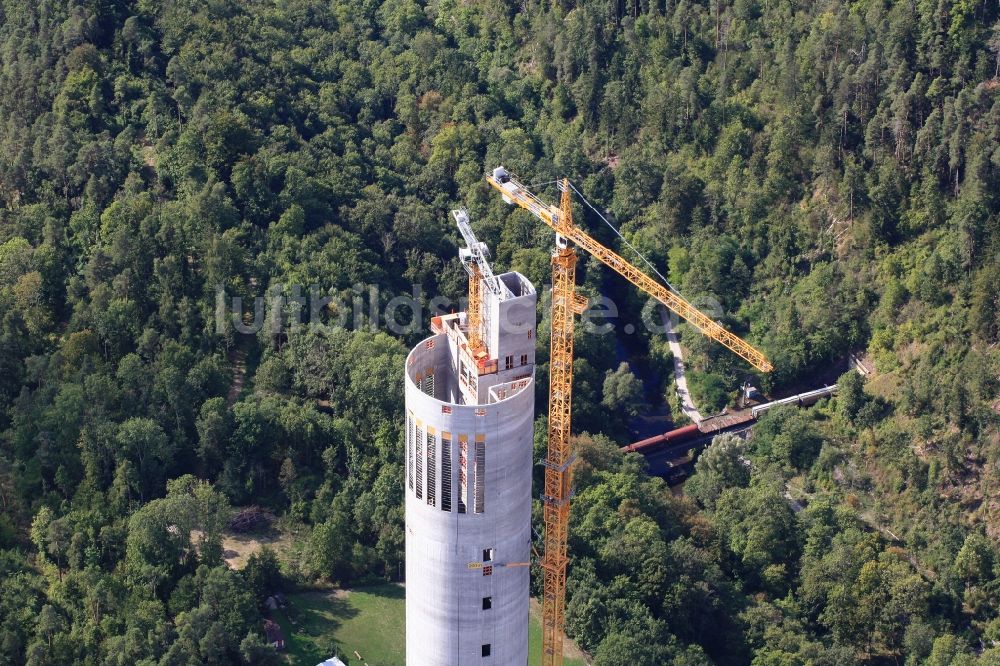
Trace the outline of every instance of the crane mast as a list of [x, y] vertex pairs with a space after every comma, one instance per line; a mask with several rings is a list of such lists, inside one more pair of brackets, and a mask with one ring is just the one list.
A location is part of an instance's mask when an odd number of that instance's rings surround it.
[[[574, 357], [574, 316], [586, 310], [587, 300], [575, 292], [576, 251], [557, 235], [557, 245], [551, 259], [553, 280], [550, 346], [550, 370], [548, 440], [547, 456], [544, 462], [543, 516], [545, 527], [544, 548], [541, 566], [543, 574], [543, 666], [562, 665], [569, 514], [573, 457], [571, 451], [572, 384]], [[565, 187], [562, 193], [560, 215], [568, 219], [572, 214], [569, 188]]]
[[570, 242], [583, 249], [684, 318], [706, 335], [722, 344], [761, 371], [768, 372], [774, 368], [764, 354], [730, 332], [675, 293], [654, 280], [619, 255], [604, 246], [573, 224], [570, 187], [567, 179], [560, 182], [561, 198], [559, 207], [544, 203], [507, 172], [502, 166], [486, 178], [508, 204], [516, 204], [532, 213], [556, 232], [556, 248], [552, 256], [552, 296], [548, 442], [543, 495], [545, 532], [542, 562], [543, 582], [543, 666], [562, 666], [565, 616], [566, 571], [568, 558], [568, 530], [573, 458], [570, 441], [571, 434], [574, 333], [575, 316], [585, 310], [587, 300], [575, 293], [576, 252]]
[[512, 296], [509, 290], [494, 274], [488, 260], [490, 253], [487, 245], [479, 241], [472, 230], [467, 211], [463, 209], [456, 209], [451, 212], [467, 247], [459, 249], [459, 257], [469, 276], [468, 292], [468, 335], [470, 350], [475, 358], [487, 352], [483, 334], [482, 290], [484, 286], [500, 296]]

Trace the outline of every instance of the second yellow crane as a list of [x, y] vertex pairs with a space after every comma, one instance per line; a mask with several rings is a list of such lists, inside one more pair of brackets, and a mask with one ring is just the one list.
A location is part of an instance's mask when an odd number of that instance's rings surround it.
[[499, 191], [508, 204], [515, 204], [531, 212], [556, 233], [556, 247], [552, 257], [552, 295], [548, 443], [543, 494], [545, 531], [542, 564], [543, 580], [543, 666], [561, 666], [563, 662], [563, 646], [569, 511], [572, 475], [571, 437], [574, 315], [582, 313], [586, 307], [586, 300], [575, 293], [576, 252], [570, 243], [583, 249], [686, 320], [708, 337], [719, 342], [762, 372], [769, 372], [774, 368], [763, 353], [726, 329], [678, 295], [593, 238], [573, 223], [569, 180], [562, 180], [560, 207], [545, 204], [505, 169], [499, 167], [486, 177], [490, 185]]

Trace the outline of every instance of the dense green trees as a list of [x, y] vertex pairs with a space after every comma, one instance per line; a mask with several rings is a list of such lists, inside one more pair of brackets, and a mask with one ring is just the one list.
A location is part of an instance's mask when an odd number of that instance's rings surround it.
[[[480, 183], [484, 169], [501, 162], [534, 183], [568, 175], [687, 296], [768, 352], [778, 370], [754, 381], [767, 391], [831, 380], [848, 352], [866, 352], [880, 374], [866, 385], [847, 374], [832, 408], [770, 413], [745, 445], [722, 439], [704, 453], [685, 498], [675, 498], [609, 443], [627, 438], [622, 419], [670, 369], [661, 335], [635, 335], [630, 372], [621, 368], [615, 337], [580, 334], [574, 405], [580, 440], [568, 629], [601, 663], [995, 663], [997, 646], [997, 454], [1000, 119], [996, 4], [959, 1], [597, 3], [317, 2], [310, 0], [191, 3], [112, 0], [0, 2], [0, 660], [12, 663], [270, 663], [255, 610], [275, 578], [273, 561], [254, 561], [241, 575], [221, 567], [218, 535], [227, 504], [261, 503], [301, 527], [301, 546], [282, 566], [298, 580], [396, 576], [402, 556], [400, 424], [402, 358], [423, 327], [392, 335], [369, 314], [418, 283], [420, 305], [441, 294], [457, 305], [465, 289], [446, 210], [461, 203], [502, 265], [545, 284], [551, 235], [522, 214], [513, 214]], [[707, 412], [723, 407], [750, 373], [740, 361], [681, 326], [692, 392]], [[615, 296], [622, 317], [638, 325], [643, 301], [592, 262], [582, 261], [583, 291]], [[545, 323], [539, 325], [539, 392], [547, 379]], [[581, 209], [576, 219], [608, 243], [618, 242]], [[328, 305], [296, 300], [313, 286]]]
[[743, 457], [743, 442], [739, 437], [729, 434], [717, 436], [699, 457], [695, 465], [695, 476], [685, 485], [685, 492], [702, 506], [710, 509], [714, 507], [722, 492], [728, 488], [741, 488], [747, 486], [750, 478], [749, 461]]
[[[692, 506], [671, 496], [661, 480], [644, 476], [638, 455], [622, 460], [609, 440], [600, 437], [581, 442], [579, 484], [571, 522], [571, 549], [574, 554], [567, 615], [567, 629], [585, 649], [593, 650], [596, 663], [612, 663], [630, 649], [642, 663], [661, 663], [683, 654], [692, 664], [709, 663], [704, 650], [723, 658], [734, 648], [706, 640], [725, 615], [732, 584], [721, 571]], [[704, 644], [704, 649], [693, 646], [685, 650], [677, 645], [679, 640]]]

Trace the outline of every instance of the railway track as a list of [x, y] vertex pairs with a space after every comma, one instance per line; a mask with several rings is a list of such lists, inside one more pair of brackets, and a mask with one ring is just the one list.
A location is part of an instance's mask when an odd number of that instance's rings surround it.
[[745, 437], [759, 417], [770, 409], [786, 405], [807, 406], [836, 393], [837, 385], [832, 385], [755, 406], [749, 409], [708, 417], [699, 423], [682, 427], [621, 447], [622, 453], [641, 453], [646, 459], [649, 474], [665, 478], [672, 486], [688, 477], [695, 457], [691, 454], [704, 448], [719, 434], [730, 433]]

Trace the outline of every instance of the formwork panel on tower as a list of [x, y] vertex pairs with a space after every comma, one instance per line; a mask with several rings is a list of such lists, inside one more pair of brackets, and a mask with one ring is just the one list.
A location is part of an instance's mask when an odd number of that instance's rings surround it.
[[[404, 460], [406, 511], [406, 660], [410, 666], [454, 666], [460, 663], [523, 666], [527, 660], [530, 543], [534, 391], [534, 360], [535, 294], [533, 286], [518, 273], [497, 276], [513, 288], [502, 303], [484, 302], [484, 308], [492, 308], [491, 325], [501, 329], [498, 335], [485, 331], [494, 353], [486, 363], [470, 358], [464, 348], [463, 313], [447, 316], [436, 324], [437, 333], [418, 344], [407, 357], [405, 387], [406, 415]], [[494, 356], [498, 349], [506, 352], [501, 359]]]

